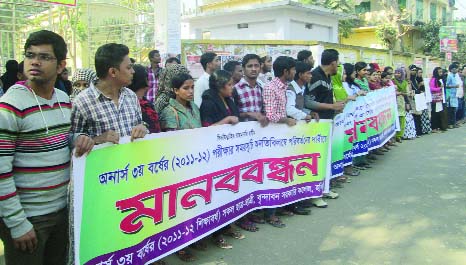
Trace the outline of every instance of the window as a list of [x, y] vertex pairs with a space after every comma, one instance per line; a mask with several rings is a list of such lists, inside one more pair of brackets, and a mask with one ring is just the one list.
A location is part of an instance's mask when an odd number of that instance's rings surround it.
[[437, 19], [437, 5], [433, 3], [431, 3], [430, 6], [430, 18], [432, 21], [436, 21]]
[[202, 33], [202, 39], [207, 40], [211, 38], [211, 32], [209, 31], [205, 31], [203, 32]]
[[447, 22], [447, 16], [446, 7], [442, 7], [442, 23], [444, 26]]
[[423, 14], [423, 0], [416, 0], [416, 19], [420, 21], [422, 21], [424, 17]]
[[355, 10], [356, 14], [366, 13], [371, 11], [371, 3], [369, 2], [361, 2], [360, 4], [355, 7]]
[[406, 9], [406, 0], [398, 0], [398, 4], [400, 9]]

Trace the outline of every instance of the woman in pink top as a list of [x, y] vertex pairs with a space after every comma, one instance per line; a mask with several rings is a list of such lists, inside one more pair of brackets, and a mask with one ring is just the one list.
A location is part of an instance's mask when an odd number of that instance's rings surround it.
[[431, 116], [431, 120], [432, 132], [435, 133], [440, 131], [447, 131], [447, 126], [446, 105], [443, 101], [444, 89], [444, 85], [442, 79], [443, 71], [441, 67], [436, 67], [433, 71], [433, 76], [430, 81], [430, 88], [432, 96], [432, 101], [431, 105], [432, 109]]

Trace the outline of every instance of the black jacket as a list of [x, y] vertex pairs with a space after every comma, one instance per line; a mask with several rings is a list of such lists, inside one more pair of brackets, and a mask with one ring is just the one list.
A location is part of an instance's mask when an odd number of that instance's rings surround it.
[[209, 89], [203, 93], [202, 97], [202, 101], [200, 109], [201, 119], [203, 125], [206, 124], [211, 125], [216, 123], [228, 116], [235, 116], [239, 118], [239, 111], [237, 107], [232, 98], [224, 98], [230, 110], [231, 114], [228, 113], [224, 103], [221, 98], [215, 90]]
[[318, 113], [321, 119], [333, 119], [335, 115], [335, 110], [314, 110], [312, 105], [312, 101], [316, 102], [321, 103], [333, 104], [333, 89], [331, 80], [330, 76], [326, 75], [321, 66], [319, 66], [312, 71], [312, 78], [310, 84], [310, 86], [306, 88], [304, 93], [305, 97], [305, 107], [313, 110]]

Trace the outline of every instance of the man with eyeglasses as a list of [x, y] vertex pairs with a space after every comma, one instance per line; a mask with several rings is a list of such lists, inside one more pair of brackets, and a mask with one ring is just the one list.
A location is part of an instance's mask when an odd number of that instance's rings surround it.
[[128, 55], [129, 51], [128, 47], [122, 44], [110, 43], [98, 48], [95, 57], [95, 66], [98, 79], [95, 84], [91, 83], [89, 88], [80, 93], [73, 101], [72, 116], [72, 131], [75, 133], [84, 133], [93, 138], [95, 144], [100, 144], [108, 142], [118, 144], [121, 137], [127, 136], [131, 136], [131, 141], [135, 139], [142, 138], [148, 133], [146, 126], [142, 119], [142, 114], [138, 97], [134, 92], [127, 88], [132, 82], [134, 72], [132, 64]]
[[57, 77], [65, 68], [67, 48], [62, 37], [50, 31], [42, 30], [31, 34], [25, 44], [24, 73], [28, 79], [12, 86], [0, 100], [0, 183], [0, 237], [4, 244], [6, 265], [38, 264], [65, 264], [69, 239], [68, 230], [67, 190], [70, 178], [71, 141], [76, 148], [76, 155], [81, 156], [93, 149], [93, 141], [88, 136], [80, 134], [70, 136], [71, 105], [67, 94], [53, 87]]

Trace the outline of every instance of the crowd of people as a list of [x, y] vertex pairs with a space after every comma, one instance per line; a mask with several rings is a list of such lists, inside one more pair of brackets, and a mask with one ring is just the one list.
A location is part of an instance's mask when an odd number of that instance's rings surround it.
[[[154, 50], [149, 53], [150, 63], [148, 67], [136, 63], [129, 56], [130, 51], [125, 45], [112, 43], [101, 46], [95, 54], [95, 69], [76, 69], [69, 82], [66, 64], [67, 47], [62, 37], [51, 31], [42, 30], [31, 34], [24, 45], [24, 62], [9, 61], [1, 78], [0, 117], [0, 209], [2, 216], [0, 223], [0, 235], [5, 247], [6, 264], [63, 264], [73, 253], [68, 253], [69, 242], [68, 191], [70, 180], [71, 149], [75, 149], [75, 156], [86, 155], [96, 145], [109, 142], [117, 144], [121, 137], [130, 136], [131, 140], [142, 138], [151, 133], [190, 129], [249, 121], [257, 121], [264, 127], [271, 123], [285, 124], [291, 128], [298, 122], [333, 118], [344, 109], [346, 103], [378, 89], [393, 86], [396, 90], [400, 128], [395, 137], [382, 147], [354, 160], [352, 165], [345, 168], [344, 175], [332, 180], [330, 191], [321, 197], [302, 201], [282, 208], [256, 211], [212, 234], [212, 241], [221, 249], [233, 248], [226, 238], [245, 239], [244, 231], [259, 232], [261, 223], [280, 228], [287, 226], [280, 216], [309, 215], [312, 207], [327, 208], [326, 199], [336, 199], [340, 195], [335, 191], [363, 171], [375, 166], [374, 162], [399, 143], [427, 134], [446, 131], [464, 123], [464, 98], [466, 67], [454, 62], [448, 69], [435, 68], [429, 84], [425, 84], [422, 69], [414, 65], [395, 68], [388, 66], [382, 69], [378, 64], [362, 62], [340, 64], [338, 50], [326, 49], [321, 55], [320, 65], [315, 66], [312, 52], [304, 49], [295, 58], [280, 56], [274, 59], [270, 55], [245, 54], [241, 61], [230, 61], [222, 66], [218, 55], [208, 51], [199, 58], [205, 73], [196, 81], [177, 58], [169, 58], [162, 68], [160, 51]], [[192, 249], [204, 250], [208, 247], [204, 239], [175, 253], [181, 260], [189, 262], [197, 259]], [[423, 92], [430, 88], [433, 100], [428, 109], [416, 112], [414, 96]], [[153, 264], [165, 264], [163, 260]]]

